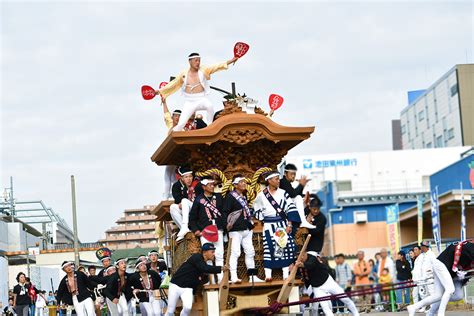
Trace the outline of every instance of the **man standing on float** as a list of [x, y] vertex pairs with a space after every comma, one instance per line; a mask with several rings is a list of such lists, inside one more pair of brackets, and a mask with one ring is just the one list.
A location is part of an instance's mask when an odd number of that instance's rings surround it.
[[276, 269], [281, 268], [283, 273], [283, 279], [287, 278], [289, 274], [289, 266], [295, 261], [295, 245], [294, 240], [291, 234], [292, 228], [292, 223], [300, 220], [296, 207], [288, 194], [284, 190], [279, 188], [280, 180], [280, 175], [276, 170], [265, 174], [265, 179], [267, 187], [258, 194], [253, 205], [255, 212], [255, 217], [264, 222], [263, 243], [263, 255], [265, 275], [265, 281], [269, 282], [272, 281], [272, 269]]
[[218, 71], [227, 69], [231, 63], [235, 63], [239, 57], [235, 57], [225, 62], [220, 63], [208, 66], [200, 66], [201, 59], [199, 53], [191, 53], [188, 57], [190, 68], [182, 72], [168, 84], [155, 92], [160, 95], [165, 99], [170, 95], [174, 93], [181, 88], [185, 100], [182, 112], [177, 125], [173, 129], [173, 131], [182, 131], [187, 121], [196, 111], [203, 110], [207, 112], [207, 124], [211, 123], [214, 115], [213, 107], [210, 101], [207, 97], [210, 91], [209, 81], [212, 74]]

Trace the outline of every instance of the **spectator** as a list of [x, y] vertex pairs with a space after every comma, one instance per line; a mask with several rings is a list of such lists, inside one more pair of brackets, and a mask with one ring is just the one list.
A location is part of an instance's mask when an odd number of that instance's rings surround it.
[[410, 258], [406, 261], [408, 261], [410, 265], [410, 269], [413, 270], [414, 266], [414, 262], [416, 257], [414, 252], [414, 248], [411, 249], [410, 249], [408, 253], [409, 257]]
[[378, 282], [378, 279], [376, 269], [376, 265], [374, 260], [373, 259], [369, 259], [368, 261], [370, 269], [369, 280], [373, 284]]
[[52, 306], [56, 305], [56, 301], [55, 296], [54, 296], [52, 291], [49, 291], [47, 298], [47, 302], [48, 306]]
[[[381, 284], [383, 289], [385, 288], [384, 285], [387, 285], [391, 283], [392, 281], [391, 277], [389, 273], [389, 269], [388, 268], [384, 268], [382, 271], [381, 275], [379, 277], [379, 284]], [[390, 290], [383, 290], [382, 293], [382, 297], [384, 302], [389, 302], [390, 300]]]
[[35, 314], [38, 316], [44, 316], [44, 309], [46, 306], [46, 304], [45, 291], [38, 291], [36, 298], [35, 306], [36, 312]]
[[[423, 279], [422, 272], [423, 252], [422, 254], [421, 249], [419, 245], [413, 247], [413, 249], [415, 257], [414, 259], [414, 263], [412, 271], [412, 277], [413, 281], [418, 281]], [[416, 303], [421, 299], [419, 298], [423, 299], [420, 292], [420, 287], [418, 286], [414, 286], [412, 294], [413, 302]], [[425, 312], [425, 307], [423, 307], [417, 312]]]
[[[347, 292], [351, 290], [352, 272], [351, 268], [349, 266], [345, 261], [345, 257], [342, 253], [335, 256], [336, 266], [335, 271], [335, 275], [336, 275], [335, 279], [339, 286]], [[336, 305], [338, 310], [337, 312], [341, 313], [345, 312], [344, 303], [338, 299], [336, 302]]]
[[[406, 255], [404, 251], [399, 251], [397, 257], [396, 263], [397, 277], [397, 283], [409, 280], [413, 277], [412, 276], [410, 266], [406, 259]], [[402, 304], [410, 305], [410, 289], [400, 289], [396, 291], [396, 295], [397, 303], [400, 308]]]
[[13, 289], [14, 297], [13, 302], [13, 306], [16, 312], [19, 316], [28, 316], [28, 312], [30, 303], [30, 298], [28, 294], [29, 284], [26, 283], [26, 276], [23, 272], [19, 272], [16, 279], [18, 283]]
[[386, 268], [389, 270], [389, 273], [392, 281], [395, 279], [395, 266], [393, 260], [388, 256], [388, 252], [386, 248], [382, 248], [380, 252], [380, 258], [378, 270], [378, 275], [380, 276], [382, 271]]
[[15, 316], [17, 315], [15, 311], [13, 302], [13, 298], [9, 298], [8, 303], [8, 304], [3, 310], [4, 314], [7, 316]]
[[[370, 269], [369, 265], [364, 259], [364, 252], [360, 250], [357, 254], [358, 260], [354, 265], [353, 271], [355, 276], [355, 282], [356, 290], [369, 289], [370, 287], [370, 283], [369, 279]], [[370, 312], [371, 308], [371, 294], [367, 294], [362, 296], [362, 302], [366, 304], [365, 312]], [[363, 308], [360, 309], [363, 310]]]

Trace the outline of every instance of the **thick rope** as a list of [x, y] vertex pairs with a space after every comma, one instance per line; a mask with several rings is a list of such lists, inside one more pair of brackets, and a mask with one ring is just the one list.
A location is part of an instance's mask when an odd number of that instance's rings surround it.
[[411, 280], [403, 281], [404, 282], [385, 284], [381, 285], [371, 286], [371, 288], [351, 291], [338, 294], [319, 297], [317, 298], [301, 300], [287, 303], [282, 303], [275, 301], [270, 304], [270, 306], [261, 308], [255, 308], [250, 310], [260, 315], [271, 315], [278, 312], [284, 307], [311, 303], [337, 299], [348, 297], [364, 295], [378, 293], [382, 291], [393, 290], [397, 290], [401, 289], [414, 287], [418, 285]]

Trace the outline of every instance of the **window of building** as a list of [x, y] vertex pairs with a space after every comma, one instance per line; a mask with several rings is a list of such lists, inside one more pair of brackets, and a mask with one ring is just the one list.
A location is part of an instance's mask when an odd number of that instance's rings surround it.
[[401, 133], [402, 135], [406, 133], [406, 125], [403, 124], [401, 127]]
[[432, 144], [433, 143], [429, 142], [426, 144], [426, 148], [432, 148]]
[[436, 138], [436, 147], [438, 148], [442, 148], [443, 146], [443, 136], [439, 136], [437, 137]]
[[458, 85], [457, 83], [455, 84], [453, 86], [452, 85], [450, 89], [451, 95], [451, 97], [454, 97], [458, 92]]
[[352, 184], [350, 180], [348, 181], [338, 181], [336, 182], [337, 186], [337, 190], [340, 191], [352, 191]]
[[448, 140], [453, 139], [454, 137], [454, 129], [452, 128], [448, 130], [447, 135]]
[[424, 110], [421, 110], [418, 114], [418, 120], [421, 121], [424, 119]]

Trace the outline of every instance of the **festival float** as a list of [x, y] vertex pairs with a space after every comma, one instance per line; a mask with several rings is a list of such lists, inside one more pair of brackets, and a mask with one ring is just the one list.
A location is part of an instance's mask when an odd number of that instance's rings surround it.
[[[280, 125], [271, 119], [271, 114], [283, 104], [283, 98], [275, 93], [269, 96], [270, 115], [258, 106], [258, 102], [244, 95], [239, 95], [235, 90], [235, 84], [232, 84], [232, 92], [227, 94], [223, 102], [224, 106], [223, 110], [217, 113], [213, 122], [203, 129], [171, 132], [153, 154], [151, 160], [159, 166], [173, 165], [190, 167], [197, 177], [212, 175], [220, 184], [219, 191], [224, 195], [232, 190], [231, 177], [237, 173], [245, 175], [247, 184], [246, 193], [250, 206], [261, 190], [262, 174], [271, 170], [276, 169], [288, 151], [310, 137], [315, 127], [292, 127]], [[212, 282], [196, 292], [193, 307], [193, 315], [231, 315], [256, 314], [250, 310], [256, 308], [267, 307], [273, 302], [299, 301], [302, 282], [295, 279], [296, 269], [292, 270], [288, 279], [283, 280], [281, 272], [275, 276], [271, 282], [253, 282], [253, 274], [260, 278], [264, 277], [262, 236], [263, 224], [255, 219], [253, 242], [255, 252], [255, 271], [247, 271], [244, 261], [244, 253], [239, 257], [237, 273], [242, 280], [240, 284], [229, 284], [228, 271], [220, 283]], [[170, 206], [173, 200], [163, 200], [151, 211], [156, 217], [163, 239], [162, 248], [172, 274], [192, 254], [200, 251], [200, 241], [190, 232], [180, 242], [176, 241], [177, 228], [170, 215]], [[307, 230], [301, 227], [295, 235], [295, 243], [299, 249], [306, 248]], [[143, 99], [151, 99], [157, 94], [151, 86], [142, 86]], [[292, 313], [299, 312], [299, 305], [282, 308], [281, 313]], [[230, 243], [224, 243], [224, 262], [228, 264]], [[238, 46], [238, 42], [233, 52], [238, 54]]]

